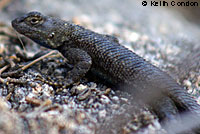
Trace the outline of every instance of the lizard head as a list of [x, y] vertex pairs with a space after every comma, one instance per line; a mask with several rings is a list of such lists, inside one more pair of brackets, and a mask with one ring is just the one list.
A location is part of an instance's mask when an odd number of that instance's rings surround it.
[[12, 26], [15, 30], [21, 34], [22, 34], [33, 40], [34, 42], [38, 43], [38, 44], [48, 48], [55, 49], [61, 46], [65, 40], [62, 35], [64, 34], [62, 26], [66, 23], [65, 22], [59, 19], [53, 17], [47, 16], [45, 16], [38, 12], [31, 12], [29, 13], [24, 15], [13, 20], [12, 22]]

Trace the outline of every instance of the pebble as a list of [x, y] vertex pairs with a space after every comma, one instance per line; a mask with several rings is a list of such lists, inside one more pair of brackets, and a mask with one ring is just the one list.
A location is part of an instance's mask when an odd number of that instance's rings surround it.
[[80, 16], [74, 17], [72, 20], [75, 24], [89, 26], [91, 26], [91, 18], [87, 15], [83, 14]]
[[112, 99], [116, 101], [119, 101], [119, 97], [117, 96], [113, 96]]
[[103, 104], [109, 104], [111, 101], [107, 96], [103, 95], [102, 95], [100, 99]]
[[197, 102], [200, 106], [200, 95], [197, 99]]
[[185, 86], [186, 85], [187, 87], [191, 87], [192, 83], [188, 80], [184, 80], [183, 82]]
[[82, 101], [88, 98], [91, 94], [91, 89], [86, 89], [83, 91], [79, 94], [78, 93], [77, 99], [80, 101]]
[[135, 32], [131, 32], [129, 36], [129, 41], [134, 42], [138, 41], [141, 36], [140, 34]]
[[128, 99], [126, 98], [121, 98], [122, 101], [128, 102]]
[[112, 107], [110, 108], [114, 109], [118, 109], [120, 106], [116, 104], [114, 104], [110, 106]]
[[2, 54], [5, 50], [4, 44], [0, 43], [0, 54]]
[[102, 110], [100, 111], [99, 112], [99, 117], [101, 118], [105, 118], [106, 116], [106, 112], [107, 114], [106, 110]]
[[112, 35], [113, 34], [117, 32], [117, 29], [114, 24], [113, 26], [113, 23], [108, 23], [110, 22], [106, 23], [104, 27], [105, 31], [105, 33]]
[[77, 90], [82, 91], [87, 88], [87, 86], [82, 84], [81, 84], [75, 88], [77, 88]]

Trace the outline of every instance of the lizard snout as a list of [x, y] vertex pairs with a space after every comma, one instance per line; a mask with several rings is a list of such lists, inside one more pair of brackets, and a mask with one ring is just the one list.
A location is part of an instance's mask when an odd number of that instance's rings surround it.
[[12, 23], [12, 27], [17, 28], [18, 25], [24, 21], [24, 17], [20, 17], [18, 18], [17, 18], [13, 20], [12, 19], [11, 25]]

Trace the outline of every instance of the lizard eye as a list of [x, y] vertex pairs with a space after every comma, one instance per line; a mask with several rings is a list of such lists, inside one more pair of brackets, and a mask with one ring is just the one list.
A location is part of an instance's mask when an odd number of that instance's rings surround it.
[[39, 17], [35, 16], [34, 17], [28, 18], [27, 19], [31, 25], [35, 25], [39, 23], [41, 22], [39, 21], [43, 20]]
[[40, 21], [39, 20], [35, 18], [33, 18], [30, 20], [31, 24], [35, 25], [36, 24]]

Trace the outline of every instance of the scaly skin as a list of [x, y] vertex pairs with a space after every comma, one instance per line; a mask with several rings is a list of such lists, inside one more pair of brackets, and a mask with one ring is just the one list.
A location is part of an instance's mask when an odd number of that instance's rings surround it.
[[37, 12], [31, 12], [12, 21], [12, 25], [14, 29], [39, 44], [48, 48], [55, 49], [59, 51], [68, 59], [69, 63], [73, 65], [73, 69], [68, 72], [66, 86], [68, 86], [78, 81], [89, 71], [98, 76], [106, 80], [113, 85], [117, 85], [124, 90], [128, 91], [132, 96], [138, 99], [141, 97], [149, 104], [150, 104], [161, 119], [166, 118], [171, 120], [178, 111], [188, 111], [200, 115], [200, 107], [187, 91], [174, 80], [166, 73], [160, 70], [160, 69], [146, 61], [141, 57], [119, 44], [118, 40], [114, 37], [107, 35], [99, 34], [72, 23], [55, 18], [43, 15]]

